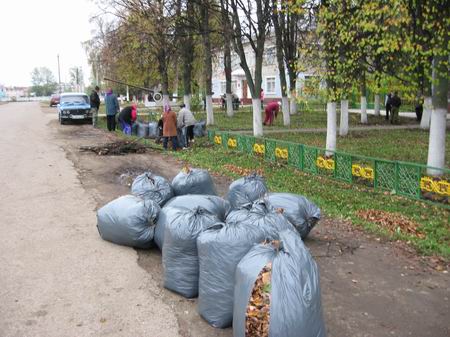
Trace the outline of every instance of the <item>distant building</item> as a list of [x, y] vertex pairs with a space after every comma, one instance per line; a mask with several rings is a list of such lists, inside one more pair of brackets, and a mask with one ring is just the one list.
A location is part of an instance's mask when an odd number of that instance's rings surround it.
[[[281, 100], [281, 87], [276, 53], [275, 40], [273, 36], [269, 36], [266, 41], [263, 58], [262, 75], [262, 88], [264, 92], [265, 101], [277, 100]], [[238, 55], [233, 50], [231, 54], [232, 72], [232, 92], [236, 94], [240, 99], [242, 104], [251, 104], [251, 93], [247, 83], [244, 71], [240, 66], [240, 60]], [[215, 54], [213, 65], [212, 88], [214, 101], [220, 101], [221, 96], [226, 93], [226, 81], [224, 67], [224, 58], [222, 49]], [[244, 43], [247, 60], [250, 70], [254, 72], [255, 62], [254, 52], [249, 43]], [[296, 85], [297, 91], [300, 90], [303, 82], [307, 81], [311, 74], [307, 73], [299, 73]], [[289, 93], [289, 82], [287, 72], [286, 77]]]
[[5, 93], [5, 97], [10, 99], [23, 97], [27, 97], [28, 95], [29, 88], [27, 87], [12, 86], [10, 87], [4, 87]]
[[0, 99], [6, 98], [6, 88], [2, 85], [0, 83]]

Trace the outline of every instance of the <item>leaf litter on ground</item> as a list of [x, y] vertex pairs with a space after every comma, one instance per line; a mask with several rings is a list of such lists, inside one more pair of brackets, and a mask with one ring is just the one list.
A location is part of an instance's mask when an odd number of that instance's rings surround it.
[[410, 235], [414, 236], [421, 239], [425, 239], [426, 235], [418, 229], [419, 224], [409, 219], [405, 216], [397, 213], [393, 213], [385, 211], [370, 209], [372, 210], [361, 210], [357, 212], [358, 216], [363, 219], [374, 223], [380, 227], [387, 230], [391, 233], [398, 233]]

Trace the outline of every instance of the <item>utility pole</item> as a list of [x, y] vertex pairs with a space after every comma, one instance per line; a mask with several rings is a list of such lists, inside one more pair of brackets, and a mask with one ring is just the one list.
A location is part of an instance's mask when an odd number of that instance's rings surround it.
[[59, 54], [57, 54], [58, 66], [58, 79], [59, 93], [61, 93], [61, 84], [60, 71], [60, 67]]

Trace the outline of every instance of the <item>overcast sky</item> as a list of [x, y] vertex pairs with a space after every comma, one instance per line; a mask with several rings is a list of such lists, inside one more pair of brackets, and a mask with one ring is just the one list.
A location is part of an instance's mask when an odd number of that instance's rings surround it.
[[76, 66], [83, 66], [85, 84], [89, 83], [90, 73], [85, 52], [80, 43], [90, 38], [92, 26], [88, 23], [90, 16], [98, 12], [97, 8], [91, 0], [5, 0], [0, 3], [0, 84], [8, 86], [31, 86], [31, 72], [34, 67], [45, 66], [51, 69], [57, 82], [58, 78], [57, 63], [57, 54], [60, 54], [61, 76], [61, 81], [65, 82], [69, 81], [69, 68]]

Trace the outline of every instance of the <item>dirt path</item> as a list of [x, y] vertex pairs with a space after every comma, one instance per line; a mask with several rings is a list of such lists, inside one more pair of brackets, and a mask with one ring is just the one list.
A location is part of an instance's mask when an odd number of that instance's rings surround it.
[[[45, 197], [53, 202], [52, 207], [43, 208], [39, 226], [35, 224], [33, 236], [42, 236], [53, 219], [45, 213], [54, 211], [69, 197], [73, 207], [64, 209], [53, 222], [61, 225], [58, 247], [66, 245], [61, 253], [54, 248], [38, 268], [47, 268], [52, 259], [65, 259], [68, 249], [79, 259], [83, 256], [82, 266], [87, 264], [100, 276], [104, 269], [111, 272], [108, 284], [98, 275], [98, 287], [106, 287], [108, 302], [103, 302], [102, 308], [107, 314], [105, 324], [97, 323], [94, 308], [84, 315], [93, 319], [91, 324], [83, 324], [80, 336], [105, 334], [131, 336], [177, 336], [177, 332], [170, 329], [176, 324], [179, 335], [195, 337], [232, 336], [231, 329], [217, 330], [208, 326], [196, 313], [196, 301], [184, 299], [162, 288], [161, 254], [156, 249], [138, 252], [101, 241], [95, 228], [95, 218], [92, 209], [128, 192], [129, 188], [120, 184], [120, 174], [128, 172], [139, 172], [147, 168], [170, 179], [182, 168], [182, 163], [160, 152], [151, 152], [146, 154], [111, 157], [81, 152], [77, 149], [83, 145], [96, 145], [114, 140], [114, 136], [86, 125], [58, 126], [54, 109], [44, 108], [33, 137], [33, 143], [44, 137], [48, 137], [41, 152], [32, 147], [21, 149], [33, 160], [39, 155], [46, 164], [58, 165], [54, 173], [70, 172], [70, 178], [56, 178], [55, 185], [64, 184]], [[353, 229], [340, 220], [324, 218], [306, 241], [320, 268], [323, 304], [329, 337], [380, 337], [389, 336], [442, 337], [450, 335], [450, 308], [449, 275], [427, 268], [419, 259], [394, 244], [381, 242], [371, 236]], [[0, 273], [0, 281], [7, 284], [7, 300], [0, 304], [0, 333], [6, 325], [10, 336], [25, 336], [22, 332], [32, 328], [24, 324], [28, 317], [42, 309], [27, 299], [24, 289], [20, 309], [15, 309], [16, 303], [11, 293], [22, 289], [13, 282], [22, 283], [22, 274], [11, 274], [14, 268], [26, 270], [27, 277], [37, 272], [31, 262], [48, 249], [37, 243], [32, 247], [22, 228], [11, 230], [15, 226], [23, 226], [23, 221], [13, 220], [19, 213], [28, 218], [30, 204], [41, 204], [43, 197], [30, 201], [24, 191], [21, 196], [2, 204], [0, 215], [10, 214], [8, 225], [0, 224], [2, 266], [6, 265], [7, 279]], [[84, 273], [79, 271], [66, 275], [67, 266], [60, 266], [62, 273], [55, 272], [56, 277], [65, 278], [72, 291], [65, 295], [68, 302], [86, 299], [88, 308], [105, 299], [94, 292], [89, 297], [83, 296], [93, 279], [80, 278]], [[118, 318], [123, 326], [151, 326], [156, 323], [172, 322], [162, 335], [155, 329], [148, 330], [147, 334], [139, 333], [121, 334], [117, 328], [106, 325]], [[53, 313], [31, 319], [35, 321], [46, 320], [40, 327], [49, 326], [54, 329], [70, 326], [70, 320], [60, 320], [62, 313]], [[120, 299], [111, 283], [121, 283], [119, 270], [127, 268], [127, 277], [140, 278], [139, 289], [135, 289], [136, 284], [124, 284]], [[1, 150], [19, 139], [16, 134], [29, 137], [30, 130], [23, 132], [20, 124], [10, 136], [0, 136]], [[57, 146], [61, 146], [77, 172], [77, 177], [59, 150], [54, 162], [50, 161]], [[221, 195], [225, 193], [230, 180], [221, 177], [214, 177]], [[0, 165], [1, 172], [15, 172], [11, 165], [22, 157], [15, 158], [10, 154], [10, 163]], [[59, 303], [59, 293], [48, 292], [45, 303]], [[28, 160], [22, 164], [33, 166], [26, 169], [28, 174], [41, 174], [41, 170]], [[1, 192], [2, 200], [15, 193], [14, 187]], [[38, 178], [33, 184], [49, 185], [53, 182]], [[137, 295], [139, 307], [127, 306]], [[29, 282], [28, 289], [36, 294], [40, 289], [34, 289], [34, 282]], [[26, 244], [16, 247], [21, 237], [27, 240]], [[23, 257], [25, 248], [31, 256], [28, 260]], [[67, 234], [79, 227], [80, 234]], [[107, 264], [113, 256], [119, 262]], [[69, 310], [75, 316], [79, 307]], [[61, 219], [69, 219], [70, 227]], [[142, 268], [140, 274], [136, 269], [137, 265]], [[45, 121], [49, 121], [45, 129]]]
[[56, 124], [47, 125], [50, 120], [56, 120], [56, 112], [44, 116], [37, 103], [12, 103], [0, 106], [0, 114], [4, 127], [0, 135], [0, 175], [2, 184], [0, 198], [0, 337], [142, 336], [178, 336], [178, 327], [172, 308], [148, 290], [158, 286], [141, 267], [136, 264], [137, 255], [134, 250], [108, 244], [100, 239], [97, 232], [95, 212], [96, 202], [84, 188], [71, 162], [67, 159], [64, 150], [51, 134]]

